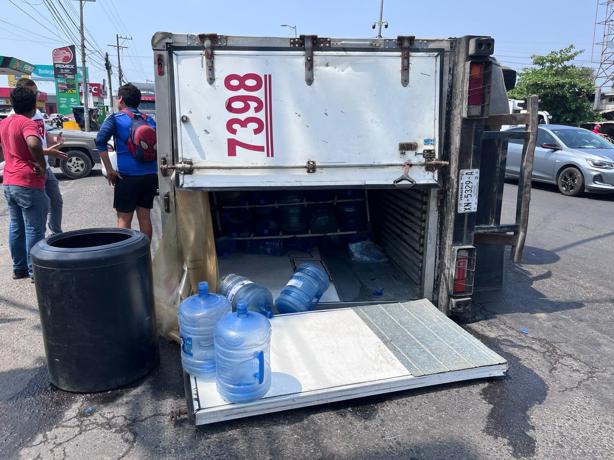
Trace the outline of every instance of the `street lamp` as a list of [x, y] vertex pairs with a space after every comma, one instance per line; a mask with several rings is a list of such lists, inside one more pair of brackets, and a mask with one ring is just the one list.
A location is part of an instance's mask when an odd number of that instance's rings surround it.
[[281, 24], [280, 27], [285, 27], [293, 30], [294, 32], [294, 36], [296, 39], [297, 35], [297, 26], [295, 25]]
[[383, 26], [386, 30], [388, 27], [388, 22], [384, 21], [383, 20], [383, 18], [384, 0], [380, 0], [380, 5], [379, 20], [371, 25], [374, 30], [377, 26], [378, 32], [376, 39], [377, 38], [382, 38], [382, 28]]

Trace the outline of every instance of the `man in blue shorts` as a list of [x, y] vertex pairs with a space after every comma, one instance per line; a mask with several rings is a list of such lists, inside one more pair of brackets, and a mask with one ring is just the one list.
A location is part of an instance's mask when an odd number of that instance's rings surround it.
[[[119, 112], [112, 114], [107, 118], [100, 129], [96, 139], [96, 145], [107, 172], [107, 179], [110, 185], [114, 185], [114, 207], [117, 213], [117, 225], [121, 228], [130, 228], [135, 210], [140, 230], [151, 239], [152, 235], [151, 211], [158, 186], [157, 165], [156, 159], [136, 153], [143, 141], [135, 138], [139, 136], [139, 131], [143, 131], [143, 126], [136, 127], [143, 119], [154, 131], [156, 127], [155, 121], [138, 110], [141, 100], [141, 91], [135, 86], [129, 83], [119, 88], [118, 93], [118, 106]], [[107, 144], [113, 135], [115, 139], [115, 148], [117, 155], [117, 171], [112, 165], [108, 155]], [[149, 128], [145, 126], [145, 132]], [[153, 141], [155, 148], [155, 137]]]

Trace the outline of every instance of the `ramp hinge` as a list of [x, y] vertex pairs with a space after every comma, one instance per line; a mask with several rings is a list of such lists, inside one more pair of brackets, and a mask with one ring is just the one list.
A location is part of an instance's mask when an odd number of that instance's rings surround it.
[[176, 164], [170, 165], [165, 157], [163, 158], [160, 165], [160, 171], [163, 176], [167, 176], [173, 169], [180, 174], [187, 175], [193, 174], [194, 168], [193, 161], [190, 159], [186, 159]]
[[330, 48], [332, 43], [330, 38], [320, 38], [316, 35], [302, 35], [297, 38], [290, 39], [290, 47], [295, 48], [304, 48], [305, 52], [305, 81], [307, 85], [312, 86], [314, 79], [314, 50]]
[[307, 163], [306, 167], [307, 169], [307, 173], [315, 173], [317, 168], [316, 162], [312, 160], [308, 160]]
[[170, 192], [166, 192], [163, 196], [163, 203], [164, 209], [166, 213], [170, 213], [171, 212], [170, 201]]
[[214, 58], [214, 46], [218, 44], [219, 38], [218, 34], [200, 34], [199, 38], [204, 48], [203, 53], [206, 69], [207, 80], [210, 85], [214, 84], [215, 79]]
[[401, 83], [403, 87], [407, 87], [409, 85], [410, 65], [410, 49], [413, 45], [415, 40], [415, 36], [397, 36], [397, 43], [401, 50]]

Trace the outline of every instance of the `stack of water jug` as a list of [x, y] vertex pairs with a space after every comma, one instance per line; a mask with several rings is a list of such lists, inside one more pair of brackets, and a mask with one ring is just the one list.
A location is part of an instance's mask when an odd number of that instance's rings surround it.
[[[230, 274], [221, 279], [220, 295], [209, 292], [207, 282], [199, 282], [198, 293], [184, 300], [179, 307], [178, 318], [182, 343], [181, 356], [184, 370], [194, 377], [210, 377], [215, 375], [218, 392], [226, 400], [233, 403], [245, 403], [261, 398], [267, 393], [271, 385], [270, 347], [271, 335], [271, 325], [269, 319], [272, 315], [273, 300], [270, 292], [263, 286], [238, 275]], [[329, 286], [328, 276], [321, 268], [310, 264], [301, 264], [275, 301], [275, 306], [280, 313], [290, 313], [312, 310]]]

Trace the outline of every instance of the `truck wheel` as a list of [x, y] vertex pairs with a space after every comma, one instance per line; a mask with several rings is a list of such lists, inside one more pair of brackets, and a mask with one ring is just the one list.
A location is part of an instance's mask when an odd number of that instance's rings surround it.
[[70, 150], [64, 153], [68, 154], [68, 159], [62, 161], [60, 165], [62, 171], [69, 179], [79, 179], [88, 176], [91, 172], [93, 165], [91, 160], [87, 154], [79, 150]]
[[581, 171], [574, 167], [567, 167], [560, 172], [557, 181], [558, 190], [564, 195], [571, 196], [579, 196], [584, 190], [584, 179]]

